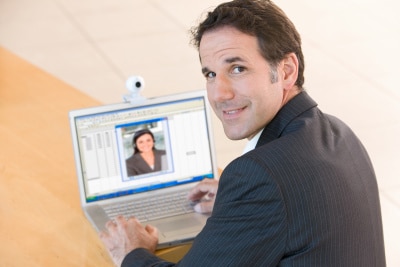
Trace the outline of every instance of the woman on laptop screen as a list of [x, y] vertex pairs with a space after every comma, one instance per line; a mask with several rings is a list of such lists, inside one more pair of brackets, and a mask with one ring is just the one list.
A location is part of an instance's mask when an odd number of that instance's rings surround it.
[[147, 129], [136, 131], [133, 137], [132, 143], [134, 150], [133, 154], [126, 160], [126, 164], [128, 177], [162, 170], [162, 159], [166, 154], [165, 150], [159, 150], [155, 148], [155, 141], [153, 133]]

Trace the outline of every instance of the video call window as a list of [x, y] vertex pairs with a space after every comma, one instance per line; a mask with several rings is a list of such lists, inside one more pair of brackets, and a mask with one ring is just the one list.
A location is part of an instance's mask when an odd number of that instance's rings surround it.
[[123, 180], [126, 181], [145, 178], [149, 176], [164, 173], [173, 172], [173, 166], [171, 156], [171, 147], [168, 129], [168, 118], [161, 118], [142, 122], [136, 122], [128, 124], [120, 125], [116, 127], [117, 135], [119, 139], [119, 148], [121, 161], [122, 175]]

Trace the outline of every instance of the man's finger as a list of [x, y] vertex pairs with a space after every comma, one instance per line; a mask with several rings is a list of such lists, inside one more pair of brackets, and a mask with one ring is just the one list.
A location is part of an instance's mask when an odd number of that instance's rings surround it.
[[147, 232], [153, 236], [158, 238], [158, 229], [155, 227], [151, 225], [146, 225], [145, 228]]
[[214, 195], [217, 193], [218, 185], [218, 181], [209, 179], [205, 179], [199, 183], [193, 188], [189, 191], [188, 198], [189, 199], [194, 201], [197, 200], [201, 199], [203, 196], [208, 195]]
[[200, 202], [194, 206], [194, 210], [198, 213], [211, 213], [213, 209], [214, 203], [214, 201], [202, 201], [204, 202]]

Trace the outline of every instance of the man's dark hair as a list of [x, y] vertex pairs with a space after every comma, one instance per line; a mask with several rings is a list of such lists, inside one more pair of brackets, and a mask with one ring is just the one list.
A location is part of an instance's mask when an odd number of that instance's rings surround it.
[[301, 47], [301, 38], [294, 25], [282, 10], [269, 0], [235, 0], [233, 1], [224, 3], [218, 6], [212, 11], [208, 13], [204, 21], [191, 30], [192, 36], [192, 42], [198, 49], [203, 35], [205, 32], [225, 26], [231, 26], [244, 33], [253, 36], [257, 38], [261, 54], [269, 63], [273, 69], [276, 69], [278, 63], [285, 58], [286, 55], [292, 52], [296, 54], [299, 62], [298, 77], [295, 84], [301, 89], [304, 82], [304, 59]]

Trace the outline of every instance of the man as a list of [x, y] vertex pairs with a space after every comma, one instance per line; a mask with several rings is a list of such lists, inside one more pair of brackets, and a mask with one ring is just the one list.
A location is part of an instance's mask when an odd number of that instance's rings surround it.
[[[300, 37], [292, 23], [280, 9], [269, 1], [235, 0], [218, 6], [194, 31], [194, 42], [198, 47], [203, 73], [206, 79], [209, 102], [222, 123], [226, 134], [232, 140], [249, 139], [246, 153], [229, 164], [222, 174], [218, 185], [209, 181], [202, 182], [189, 193], [190, 200], [199, 199], [207, 194], [216, 196], [214, 205], [200, 204], [196, 208], [197, 212], [212, 210], [212, 214], [202, 232], [196, 237], [191, 249], [176, 266], [386, 266], [378, 189], [372, 165], [365, 149], [351, 130], [341, 121], [320, 111], [315, 103], [302, 88], [304, 66]], [[135, 218], [118, 217], [115, 222], [107, 223], [108, 232], [100, 234], [115, 262], [124, 266], [175, 266], [165, 262], [153, 255], [157, 242], [157, 229], [151, 226], [142, 227]]]

